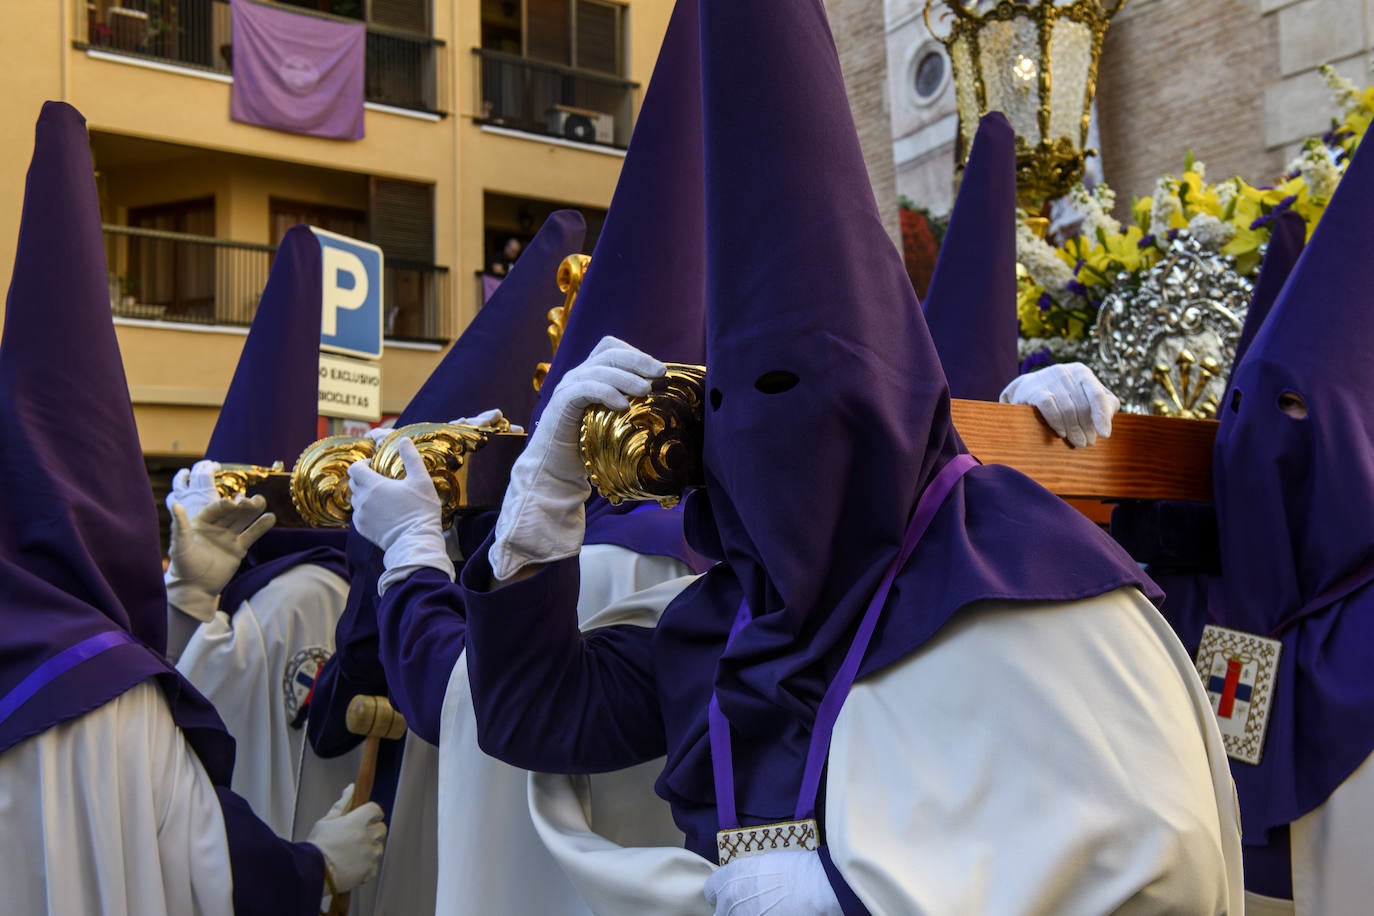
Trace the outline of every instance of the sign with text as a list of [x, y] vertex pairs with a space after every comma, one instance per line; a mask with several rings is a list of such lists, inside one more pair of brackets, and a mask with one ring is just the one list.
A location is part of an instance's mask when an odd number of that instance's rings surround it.
[[318, 411], [320, 416], [364, 420], [375, 422], [381, 418], [381, 368], [378, 364], [321, 352], [319, 366]]
[[322, 293], [321, 349], [371, 359], [381, 358], [383, 342], [383, 256], [380, 247], [325, 230], [311, 227], [321, 246], [323, 288]]

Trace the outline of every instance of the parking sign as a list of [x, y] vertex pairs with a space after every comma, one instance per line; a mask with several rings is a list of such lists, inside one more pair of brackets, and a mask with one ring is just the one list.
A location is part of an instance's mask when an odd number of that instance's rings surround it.
[[321, 247], [322, 261], [322, 305], [321, 348], [332, 352], [372, 359], [380, 359], [383, 342], [383, 256], [380, 247], [328, 231], [311, 227]]

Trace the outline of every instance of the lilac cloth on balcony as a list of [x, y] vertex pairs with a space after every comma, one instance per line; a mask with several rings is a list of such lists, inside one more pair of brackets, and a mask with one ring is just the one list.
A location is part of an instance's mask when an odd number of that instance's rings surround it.
[[360, 140], [364, 135], [364, 83], [366, 28], [362, 23], [345, 23], [268, 6], [247, 0], [231, 0], [233, 56], [231, 119], [273, 129], [335, 139]]

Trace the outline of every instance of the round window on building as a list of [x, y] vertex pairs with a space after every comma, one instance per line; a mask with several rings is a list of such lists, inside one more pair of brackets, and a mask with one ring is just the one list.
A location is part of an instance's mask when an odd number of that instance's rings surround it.
[[943, 89], [948, 66], [942, 52], [930, 48], [920, 56], [914, 68], [913, 86], [917, 100], [924, 103], [932, 101]]

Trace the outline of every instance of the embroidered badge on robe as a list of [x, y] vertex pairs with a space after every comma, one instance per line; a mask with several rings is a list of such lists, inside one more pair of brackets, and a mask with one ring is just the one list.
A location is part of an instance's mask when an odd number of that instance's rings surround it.
[[736, 859], [777, 851], [792, 850], [813, 851], [819, 848], [819, 830], [815, 818], [718, 831], [718, 863], [723, 866]]
[[1209, 624], [1204, 630], [1197, 658], [1197, 668], [1207, 690], [1229, 757], [1251, 764], [1258, 764], [1261, 758], [1270, 710], [1278, 659], [1282, 646], [1278, 641]]
[[292, 656], [286, 663], [282, 686], [287, 717], [292, 728], [299, 729], [305, 725], [317, 675], [332, 653], [321, 647], [308, 647]]

